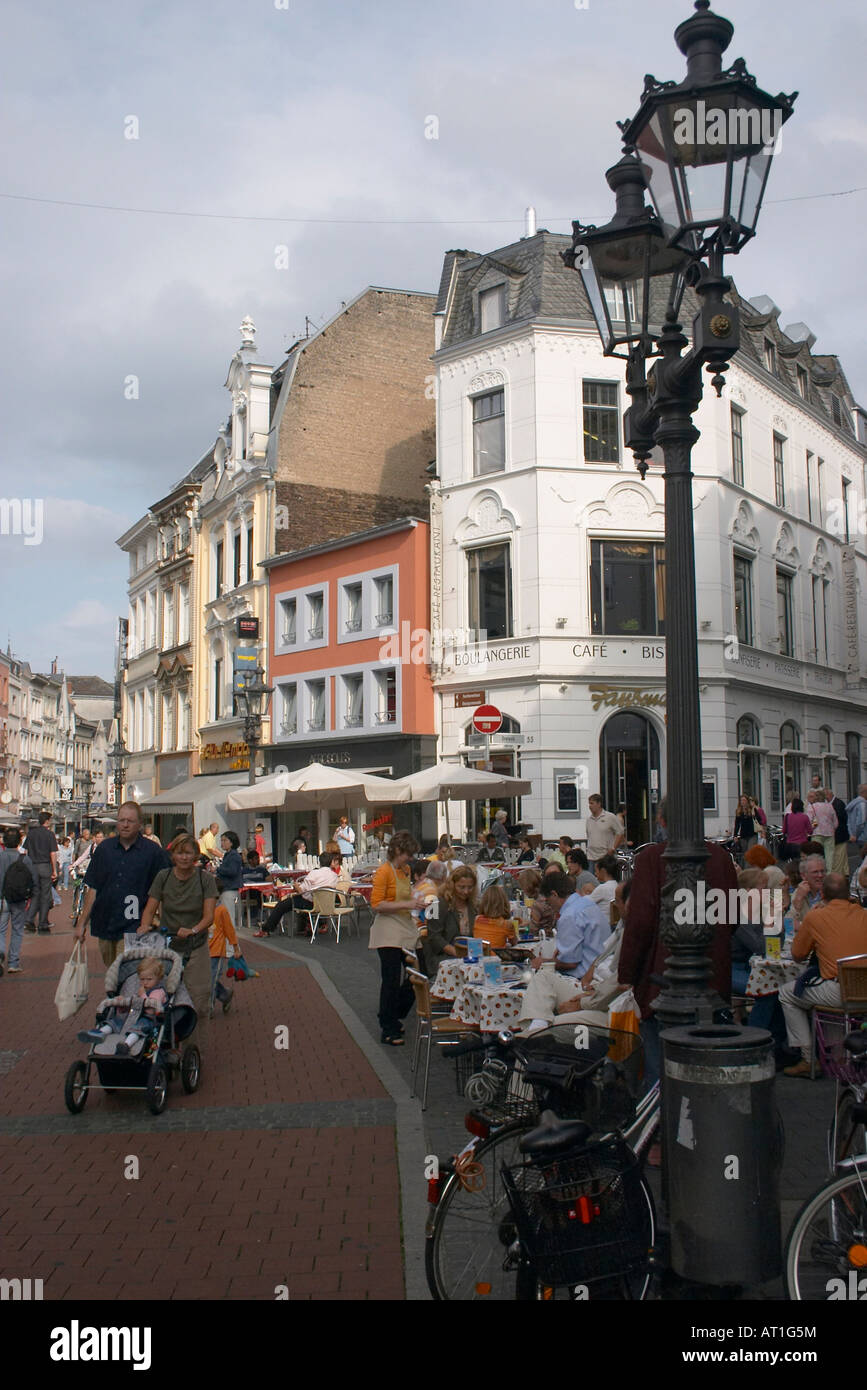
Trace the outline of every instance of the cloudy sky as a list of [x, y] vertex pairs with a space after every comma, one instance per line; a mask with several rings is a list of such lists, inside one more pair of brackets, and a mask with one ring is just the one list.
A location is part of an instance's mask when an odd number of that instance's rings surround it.
[[[128, 0], [124, 3], [5, 0], [0, 173], [4, 445], [0, 460], [0, 498], [44, 498], [43, 544], [0, 534], [4, 599], [0, 642], [43, 670], [55, 655], [68, 672], [112, 675], [115, 618], [125, 612], [126, 566], [113, 542], [209, 448], [229, 406], [223, 382], [246, 313], [257, 322], [261, 361], [276, 363], [309, 317], [318, 325], [368, 284], [434, 290], [445, 248], [493, 249], [520, 236], [525, 205], [536, 205], [539, 227], [568, 232], [571, 218], [604, 222], [611, 213], [603, 172], [620, 155], [615, 122], [636, 110], [645, 72], [678, 80], [684, 71], [671, 31], [691, 10], [687, 0], [504, 0]], [[803, 199], [867, 186], [863, 75], [867, 14], [859, 0], [788, 0], [719, 0], [737, 30], [728, 58], [743, 55], [762, 87], [801, 93], [774, 167], [757, 237], [733, 267], [742, 293], [772, 295], [786, 324], [805, 319], [817, 336], [816, 351], [839, 353], [856, 398], [867, 403], [867, 360], [863, 332], [863, 237], [867, 192]], [[288, 269], [275, 269], [275, 246], [288, 246]], [[140, 397], [127, 400], [123, 382], [137, 376]]]

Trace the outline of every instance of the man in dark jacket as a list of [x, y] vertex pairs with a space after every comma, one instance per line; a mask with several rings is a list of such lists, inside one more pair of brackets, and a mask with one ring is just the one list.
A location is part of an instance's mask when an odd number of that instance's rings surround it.
[[[642, 1039], [645, 1047], [646, 1077], [652, 1083], [659, 1075], [658, 1028], [651, 1004], [660, 991], [650, 976], [663, 974], [670, 949], [662, 939], [659, 931], [661, 896], [667, 873], [664, 855], [668, 847], [664, 842], [646, 847], [637, 858], [632, 883], [629, 914], [624, 931], [617, 977], [624, 987], [631, 986], [642, 1015]], [[730, 924], [727, 907], [721, 914], [723, 921], [716, 927], [708, 951], [712, 963], [711, 985], [726, 1002], [731, 997], [731, 934], [738, 925], [736, 911]], [[737, 889], [737, 874], [730, 855], [719, 846], [706, 842], [709, 852], [704, 875], [708, 889], [724, 889], [727, 904], [737, 902], [728, 892]], [[659, 805], [658, 818], [662, 826], [667, 829], [664, 799]]]
[[[21, 896], [26, 890], [26, 873], [30, 878], [31, 892], [36, 890], [37, 871], [29, 857], [18, 852], [22, 834], [17, 828], [11, 827], [3, 831], [3, 848], [0, 852], [0, 962], [4, 957], [6, 942], [7, 921], [10, 927], [7, 973], [21, 973], [20, 956], [20, 946], [25, 923], [27, 905], [30, 895]], [[16, 869], [14, 876], [20, 880], [18, 890], [6, 883], [7, 872], [13, 866], [20, 864], [26, 872]]]
[[107, 968], [124, 949], [124, 935], [136, 932], [147, 901], [150, 887], [160, 869], [171, 867], [171, 860], [163, 849], [143, 836], [141, 810], [137, 803], [129, 801], [120, 806], [117, 813], [117, 834], [104, 840], [95, 850], [85, 877], [87, 890], [83, 909], [74, 936], [77, 941], [83, 940], [88, 926], [98, 942], [103, 962]]
[[51, 829], [51, 816], [48, 811], [39, 814], [38, 825], [29, 830], [25, 844], [25, 850], [36, 871], [36, 885], [29, 909], [25, 926], [28, 932], [49, 933], [49, 915], [52, 905], [52, 889], [57, 879], [57, 841]]

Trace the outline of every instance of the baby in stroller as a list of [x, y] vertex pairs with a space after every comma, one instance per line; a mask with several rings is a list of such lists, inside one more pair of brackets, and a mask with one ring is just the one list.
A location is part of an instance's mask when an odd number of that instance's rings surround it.
[[169, 996], [162, 985], [165, 974], [163, 962], [155, 957], [147, 957], [139, 962], [137, 970], [138, 987], [131, 997], [119, 994], [102, 1002], [100, 1013], [108, 1007], [111, 1011], [105, 1023], [90, 1030], [83, 1030], [78, 1036], [80, 1041], [103, 1042], [112, 1034], [122, 1035], [112, 1049], [115, 1056], [131, 1055], [139, 1041], [155, 1034]]

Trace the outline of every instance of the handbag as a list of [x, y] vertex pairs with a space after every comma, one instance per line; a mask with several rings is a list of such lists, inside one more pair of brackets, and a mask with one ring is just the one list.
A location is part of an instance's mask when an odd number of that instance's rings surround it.
[[619, 994], [609, 1005], [608, 1027], [617, 1033], [609, 1048], [608, 1056], [611, 1061], [625, 1061], [631, 1054], [635, 1045], [631, 1039], [640, 1035], [640, 1013], [631, 988]]
[[54, 1001], [58, 1011], [58, 1017], [62, 1021], [75, 1014], [87, 1000], [89, 992], [88, 968], [82, 942], [76, 942], [70, 958], [64, 966], [56, 992]]

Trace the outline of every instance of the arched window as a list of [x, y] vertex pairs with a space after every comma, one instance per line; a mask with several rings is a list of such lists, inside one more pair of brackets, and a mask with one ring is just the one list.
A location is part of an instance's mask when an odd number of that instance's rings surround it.
[[845, 736], [847, 771], [847, 785], [848, 797], [851, 801], [858, 793], [858, 787], [862, 780], [861, 769], [862, 765], [861, 754], [861, 738], [856, 732], [847, 732]]
[[802, 763], [799, 755], [800, 745], [800, 733], [793, 721], [786, 721], [780, 727], [780, 745], [784, 787], [784, 804], [788, 804], [794, 795], [801, 794], [805, 799], [805, 793], [802, 784]]
[[760, 737], [757, 722], [752, 716], [746, 715], [737, 720], [736, 739], [739, 751], [739, 795], [753, 796], [760, 805], [762, 801], [761, 770], [761, 755], [757, 752], [748, 752], [745, 748], [759, 745]]
[[[490, 769], [495, 773], [506, 776], [519, 776], [519, 753], [509, 748], [498, 747], [499, 736], [505, 734], [520, 734], [520, 722], [504, 713], [501, 728], [496, 735], [490, 735]], [[485, 736], [477, 734], [471, 721], [464, 727], [464, 742], [468, 752], [466, 756], [468, 765], [484, 767], [485, 751]], [[482, 831], [489, 829], [486, 819], [486, 801], [467, 802], [468, 838], [472, 843]], [[518, 823], [520, 816], [520, 799], [510, 798], [499, 800], [491, 800], [489, 804], [491, 822], [497, 810], [504, 809], [507, 813], [507, 821], [510, 826]]]

